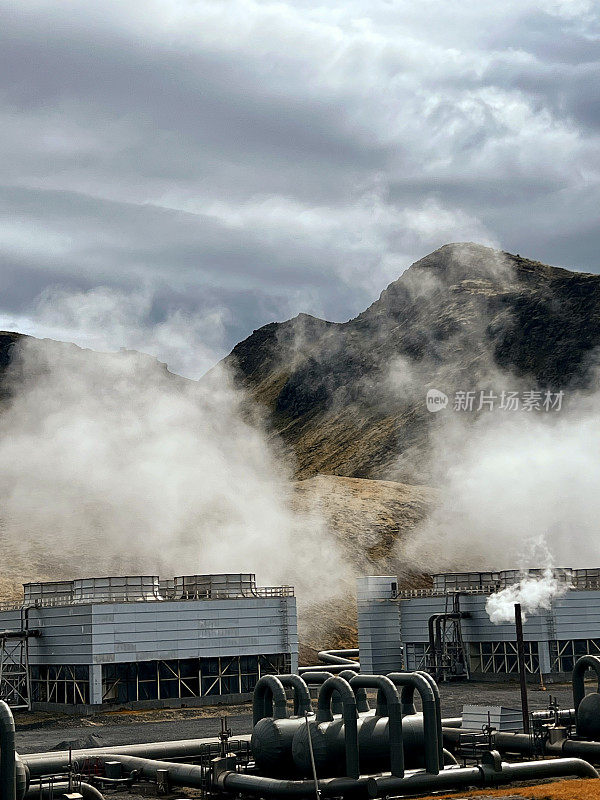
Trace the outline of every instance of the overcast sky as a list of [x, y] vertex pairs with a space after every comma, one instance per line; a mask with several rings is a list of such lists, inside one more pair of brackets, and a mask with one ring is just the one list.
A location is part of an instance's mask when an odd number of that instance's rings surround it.
[[[340, 321], [355, 316], [415, 259], [450, 241], [476, 240], [551, 263], [597, 272], [600, 267], [600, 5], [586, 0], [374, 0], [254, 2], [250, 0], [0, 0], [1, 170], [0, 262], [1, 268], [0, 324], [96, 345], [112, 324], [107, 344], [153, 348], [175, 368], [195, 374], [260, 325], [306, 312]], [[193, 366], [175, 353], [189, 329], [201, 355]]]

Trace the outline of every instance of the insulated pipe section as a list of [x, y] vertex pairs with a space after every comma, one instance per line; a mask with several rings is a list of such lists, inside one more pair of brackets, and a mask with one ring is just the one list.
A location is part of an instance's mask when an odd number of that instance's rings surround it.
[[440, 768], [442, 768], [442, 764], [446, 763], [444, 758], [443, 751], [442, 721], [441, 700], [438, 684], [432, 675], [425, 671], [416, 671], [416, 673], [423, 676], [429, 683], [432, 689], [434, 696], [437, 712], [437, 725], [438, 745], [440, 757]]
[[441, 717], [436, 696], [429, 678], [420, 673], [390, 673], [388, 677], [396, 686], [409, 687], [418, 691], [421, 698], [423, 713], [425, 769], [430, 774], [437, 774], [443, 767], [443, 756], [442, 751], [443, 745], [442, 734]]
[[355, 672], [360, 672], [360, 664], [355, 661], [347, 662], [349, 663], [339, 664], [324, 664], [298, 668], [299, 674], [303, 677], [309, 674], [321, 672], [325, 669], [333, 674], [338, 674], [349, 669]]
[[[572, 677], [573, 696], [576, 720], [576, 728], [578, 736], [588, 739], [596, 740], [600, 739], [600, 660], [597, 656], [586, 655], [577, 660], [573, 670]], [[598, 687], [596, 692], [585, 695], [584, 677], [587, 669], [594, 669], [598, 682]]]
[[[54, 800], [62, 794], [66, 794], [73, 790], [67, 782], [57, 782], [44, 787], [37, 785], [30, 788], [24, 796], [25, 800]], [[84, 800], [105, 800], [104, 796], [94, 787], [86, 783], [80, 783], [77, 787], [77, 792], [82, 796]]]
[[6, 702], [0, 700], [0, 798], [3, 800], [16, 800], [16, 765], [15, 742], [15, 730], [14, 719], [10, 708]]
[[[389, 727], [390, 766], [392, 775], [402, 777], [404, 773], [404, 745], [402, 731], [402, 715], [400, 698], [396, 686], [388, 677], [373, 675], [358, 675], [351, 679], [350, 685], [354, 690], [361, 688], [378, 688], [378, 709], [381, 705], [379, 696], [385, 697]], [[437, 748], [436, 750], [436, 764], [437, 762]]]
[[[120, 746], [73, 750], [71, 754], [73, 760], [81, 761], [86, 758], [97, 758], [105, 756], [123, 755], [148, 759], [188, 759], [197, 758], [207, 751], [209, 747], [219, 743], [219, 739], [215, 737], [211, 738], [183, 740], [168, 742], [157, 742]], [[69, 759], [69, 751], [55, 751], [42, 753], [23, 755], [22, 760], [30, 772], [32, 776], [51, 775], [64, 772]], [[239, 741], [250, 741], [250, 735], [242, 735], [234, 738]]]
[[318, 654], [318, 659], [325, 664], [356, 665], [356, 661], [349, 656], [358, 657], [359, 655], [359, 649], [343, 649], [341, 650], [330, 650], [320, 651]]
[[474, 785], [494, 785], [516, 781], [534, 780], [570, 776], [586, 778], [597, 778], [598, 774], [590, 764], [580, 759], [561, 759], [546, 761], [525, 762], [510, 764], [500, 761], [498, 752], [492, 751], [480, 766], [454, 769], [450, 768], [435, 776], [422, 773], [416, 773], [403, 779], [391, 777], [374, 777], [369, 779], [367, 785], [369, 796], [373, 798], [391, 794], [417, 794], [443, 790], [459, 789]]
[[598, 688], [597, 690], [600, 694], [600, 658], [590, 655], [584, 655], [576, 661], [572, 674], [572, 685], [574, 706], [576, 714], [585, 695], [584, 677], [585, 673], [588, 669], [593, 669], [596, 673], [598, 680]]
[[359, 657], [359, 648], [353, 649], [344, 649], [319, 651], [318, 656], [319, 660], [328, 664], [337, 664], [356, 665], [356, 660], [355, 659]]
[[[370, 706], [368, 700], [367, 693], [364, 688], [358, 688], [354, 690], [353, 686], [357, 705], [358, 714], [370, 712]], [[348, 669], [340, 673], [339, 676], [350, 682], [355, 677], [356, 673], [353, 671]]]
[[225, 771], [218, 775], [215, 782], [218, 787], [229, 793], [234, 794], [281, 798], [286, 797], [313, 797], [317, 788], [321, 796], [340, 797], [361, 795], [366, 797], [368, 777], [361, 777], [357, 779], [347, 778], [333, 778], [318, 780], [316, 787], [314, 780], [299, 780], [293, 781], [263, 777], [229, 771]]
[[313, 712], [310, 694], [307, 684], [299, 675], [293, 674], [287, 675], [279, 675], [277, 676], [283, 687], [289, 687], [293, 689], [294, 699], [294, 715], [303, 717], [305, 713], [312, 714]]
[[356, 699], [351, 684], [339, 676], [334, 676], [324, 682], [319, 692], [316, 719], [316, 723], [332, 721], [333, 717], [331, 710], [331, 699], [334, 692], [338, 692], [342, 700], [343, 706], [344, 736], [345, 740], [346, 776], [357, 779], [359, 775], [359, 761]]
[[[574, 739], [568, 739], [554, 744], [546, 743], [544, 751], [546, 755], [559, 756], [567, 756], [582, 759], [600, 765], [600, 742], [583, 741]], [[529, 735], [521, 733], [494, 732], [494, 746], [503, 753], [526, 755], [532, 755], [534, 749], [532, 740]], [[444, 743], [451, 747], [457, 745], [464, 730], [460, 728], [443, 727]]]
[[265, 675], [259, 679], [255, 687], [253, 697], [253, 725], [255, 725], [262, 719], [266, 717], [272, 717], [276, 719], [283, 719], [287, 717], [287, 700], [284, 687], [279, 678], [273, 675]]
[[[313, 672], [303, 673], [302, 679], [309, 685], [321, 685], [332, 676], [334, 678], [333, 671], [317, 671]], [[332, 700], [332, 714], [342, 714], [343, 709], [343, 705], [340, 698], [336, 693]], [[340, 672], [348, 672], [348, 670], [346, 669]], [[342, 673], [340, 677], [344, 677]], [[356, 673], [352, 673], [353, 676]]]

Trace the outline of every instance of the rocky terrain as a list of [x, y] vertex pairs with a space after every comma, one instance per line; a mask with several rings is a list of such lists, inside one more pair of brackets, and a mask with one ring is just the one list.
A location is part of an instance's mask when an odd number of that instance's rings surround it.
[[285, 322], [265, 325], [235, 347], [225, 362], [234, 369], [238, 380], [263, 407], [273, 431], [283, 439], [296, 461], [298, 478], [308, 478], [320, 473], [418, 483], [429, 483], [428, 440], [437, 417], [426, 411], [424, 399], [427, 388], [438, 388], [449, 394], [459, 390], [485, 389], [507, 374], [531, 388], [585, 387], [595, 363], [595, 349], [600, 343], [600, 276], [573, 272], [474, 244], [448, 244], [415, 263], [365, 311], [346, 323], [332, 323], [304, 315]]

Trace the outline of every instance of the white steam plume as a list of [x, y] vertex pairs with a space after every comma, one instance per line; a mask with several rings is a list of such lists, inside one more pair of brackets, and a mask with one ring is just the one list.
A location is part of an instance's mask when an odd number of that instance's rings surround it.
[[[474, 422], [450, 410], [440, 412], [437, 430], [433, 438], [433, 460], [436, 466], [434, 485], [441, 487], [439, 502], [426, 522], [417, 529], [403, 550], [403, 556], [427, 571], [476, 569], [489, 570], [552, 566], [581, 567], [600, 565], [600, 539], [597, 533], [597, 521], [600, 517], [600, 459], [600, 395], [579, 396], [566, 392], [561, 412], [512, 412], [490, 411]], [[553, 558], [530, 553], [532, 543], [537, 543], [543, 533]], [[507, 376], [505, 389], [514, 388], [514, 380]]]
[[[223, 369], [215, 369], [200, 383], [175, 376], [153, 358], [133, 352], [98, 353], [46, 340], [27, 339], [17, 347], [7, 381], [13, 397], [0, 412], [0, 536], [5, 574], [25, 573], [49, 578], [138, 573], [186, 574], [216, 572], [255, 572], [261, 584], [293, 583], [302, 598], [335, 593], [348, 571], [321, 517], [291, 512], [292, 474], [258, 423], [250, 421], [247, 403]], [[186, 342], [186, 331], [179, 330], [179, 341]]]
[[200, 378], [224, 352], [224, 334], [229, 312], [219, 306], [201, 309], [195, 315], [176, 307], [157, 317], [155, 306], [155, 295], [147, 287], [126, 293], [112, 287], [100, 286], [86, 291], [70, 291], [60, 287], [49, 287], [38, 296], [29, 314], [15, 318], [0, 314], [0, 329], [13, 330], [37, 337], [71, 342], [94, 350], [111, 351], [127, 348], [150, 354], [167, 363], [172, 371], [190, 378]]
[[515, 621], [514, 605], [518, 603], [522, 605], [522, 621], [526, 622], [527, 616], [535, 613], [542, 609], [547, 610], [551, 608], [552, 600], [565, 594], [569, 588], [569, 584], [556, 578], [552, 569], [547, 568], [541, 577], [524, 576], [519, 582], [489, 596], [486, 602], [486, 611], [493, 624], [511, 623]]

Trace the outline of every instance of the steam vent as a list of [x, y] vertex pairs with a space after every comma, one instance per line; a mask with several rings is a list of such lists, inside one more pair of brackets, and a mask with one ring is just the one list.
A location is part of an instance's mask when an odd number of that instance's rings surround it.
[[[486, 679], [518, 678], [517, 647], [514, 621], [494, 625], [486, 611], [486, 602], [491, 595], [516, 584], [524, 577], [517, 569], [498, 572], [447, 573], [434, 575], [432, 588], [398, 592], [396, 576], [365, 577], [358, 580], [358, 626], [361, 668], [367, 672], [388, 672], [401, 666], [408, 670], [426, 670], [439, 680], [463, 677]], [[600, 655], [600, 569], [565, 569], [553, 569], [553, 576], [562, 590], [547, 605], [528, 615], [524, 627], [525, 668], [529, 676], [544, 676], [555, 680], [568, 679], [578, 658], [584, 655]], [[545, 570], [531, 569], [528, 577], [540, 578]]]
[[13, 707], [49, 708], [127, 704], [194, 704], [213, 703], [220, 698], [247, 700], [262, 675], [296, 671], [298, 650], [296, 603], [292, 586], [257, 587], [254, 574], [218, 574], [177, 577], [168, 581], [155, 576], [90, 578], [72, 581], [25, 584], [23, 602], [0, 612], [2, 655], [0, 671], [1, 695]]

